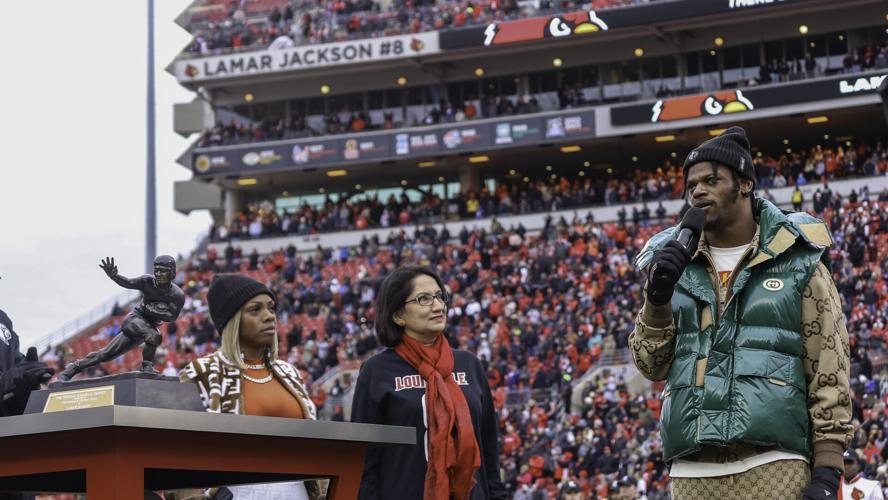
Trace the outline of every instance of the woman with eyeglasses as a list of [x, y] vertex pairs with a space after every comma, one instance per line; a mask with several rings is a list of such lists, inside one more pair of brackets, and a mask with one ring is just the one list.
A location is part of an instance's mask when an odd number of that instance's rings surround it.
[[381, 284], [375, 310], [376, 330], [380, 343], [388, 348], [363, 363], [356, 385], [351, 417], [354, 422], [416, 427], [417, 446], [402, 446], [369, 450], [365, 464], [359, 498], [363, 500], [397, 499], [402, 500], [461, 500], [504, 499], [508, 496], [500, 478], [498, 454], [496, 416], [486, 375], [479, 360], [469, 352], [452, 349], [443, 334], [447, 325], [449, 296], [440, 277], [430, 268], [410, 265], [395, 269]]

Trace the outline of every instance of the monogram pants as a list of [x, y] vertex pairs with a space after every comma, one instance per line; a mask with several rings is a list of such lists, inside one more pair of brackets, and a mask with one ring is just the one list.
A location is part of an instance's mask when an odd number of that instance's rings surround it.
[[810, 483], [810, 474], [809, 465], [801, 460], [778, 460], [754, 468], [742, 473], [724, 476], [700, 478], [672, 478], [672, 500], [702, 500], [725, 499], [748, 500], [800, 500], [804, 491]]

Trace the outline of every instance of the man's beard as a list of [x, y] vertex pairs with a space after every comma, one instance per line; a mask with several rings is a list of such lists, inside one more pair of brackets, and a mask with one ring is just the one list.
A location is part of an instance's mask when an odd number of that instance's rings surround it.
[[716, 218], [711, 221], [707, 220], [704, 225], [704, 231], [711, 232], [721, 226], [721, 217], [716, 215]]
[[[724, 225], [722, 220], [721, 211], [723, 205], [720, 203], [715, 203], [710, 207], [719, 209], [719, 212], [716, 212], [715, 218], [712, 220], [707, 219], [704, 225], [704, 231], [713, 231]], [[733, 191], [730, 197], [726, 202], [725, 205], [735, 205], [740, 196], [740, 187]]]

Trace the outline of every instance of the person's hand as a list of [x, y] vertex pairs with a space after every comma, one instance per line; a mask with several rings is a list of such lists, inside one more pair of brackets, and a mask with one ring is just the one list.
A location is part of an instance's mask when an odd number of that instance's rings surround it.
[[0, 374], [0, 396], [11, 393], [16, 401], [16, 406], [21, 407], [26, 403], [31, 391], [40, 389], [41, 384], [47, 382], [55, 371], [44, 363], [37, 360], [36, 348], [32, 347], [28, 352], [25, 360]]
[[649, 268], [647, 291], [647, 300], [655, 305], [662, 305], [668, 303], [671, 299], [674, 288], [692, 257], [687, 249], [676, 240], [669, 240], [663, 248], [654, 252]]
[[114, 262], [114, 257], [109, 257], [102, 260], [100, 266], [103, 269], [107, 276], [113, 279], [118, 275], [118, 271], [117, 267]]
[[28, 391], [40, 389], [40, 384], [47, 382], [56, 371], [52, 368], [48, 367], [45, 363], [39, 361], [36, 347], [31, 346], [28, 350], [24, 361], [17, 366], [23, 367], [22, 384]]
[[803, 500], [837, 500], [838, 491], [840, 484], [840, 472], [836, 469], [828, 467], [817, 467], [813, 469], [811, 482], [809, 486], [803, 493]]

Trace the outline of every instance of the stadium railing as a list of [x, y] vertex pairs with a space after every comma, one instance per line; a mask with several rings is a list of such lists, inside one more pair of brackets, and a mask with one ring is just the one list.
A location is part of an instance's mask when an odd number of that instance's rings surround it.
[[67, 323], [38, 340], [34, 345], [40, 354], [56, 345], [61, 344], [83, 332], [88, 330], [108, 319], [115, 307], [119, 307], [128, 310], [141, 294], [134, 290], [127, 290], [102, 303], [83, 315]]

